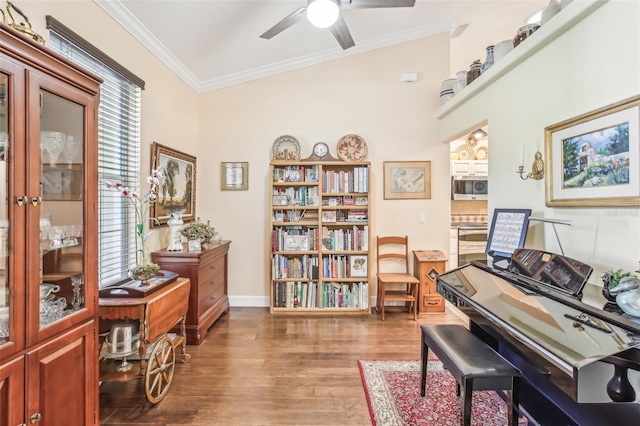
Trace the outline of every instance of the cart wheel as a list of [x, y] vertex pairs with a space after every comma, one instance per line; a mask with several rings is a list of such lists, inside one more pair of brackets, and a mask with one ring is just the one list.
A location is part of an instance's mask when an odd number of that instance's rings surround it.
[[165, 397], [171, 384], [173, 377], [175, 365], [175, 351], [171, 338], [164, 334], [153, 346], [145, 371], [145, 395], [148, 402], [152, 404], [157, 404]]
[[190, 361], [191, 359], [191, 355], [186, 353], [181, 355], [181, 361], [182, 363], [186, 363]]

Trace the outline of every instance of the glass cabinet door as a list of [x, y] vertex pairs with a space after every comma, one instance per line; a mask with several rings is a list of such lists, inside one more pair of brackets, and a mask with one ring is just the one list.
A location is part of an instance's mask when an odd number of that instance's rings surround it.
[[40, 284], [39, 299], [40, 317], [39, 321], [40, 329], [84, 308], [84, 240], [83, 236], [84, 224], [84, 204], [83, 200], [84, 184], [84, 141], [85, 127], [84, 106], [42, 88], [39, 93], [40, 112], [39, 116], [40, 188], [38, 204], [40, 202], [39, 231], [39, 242], [40, 254], [39, 277]]
[[9, 80], [8, 75], [0, 72], [0, 345], [9, 339], [10, 308], [9, 303], [9, 294], [10, 290], [9, 281], [9, 211], [8, 207], [9, 194], [8, 155], [10, 147], [9, 138], [8, 95], [8, 86]]

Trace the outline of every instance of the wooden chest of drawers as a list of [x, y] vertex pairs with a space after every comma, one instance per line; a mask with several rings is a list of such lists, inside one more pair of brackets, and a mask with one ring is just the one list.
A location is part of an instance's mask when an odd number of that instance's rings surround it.
[[445, 272], [446, 264], [447, 259], [441, 251], [435, 250], [417, 250], [413, 252], [414, 254], [414, 275], [420, 280], [419, 293], [418, 313], [422, 314], [424, 313], [445, 312], [445, 302], [443, 297], [436, 291], [436, 283], [437, 275]]
[[152, 261], [159, 265], [161, 269], [178, 273], [182, 277], [189, 278], [191, 282], [191, 291], [189, 297], [189, 308], [186, 321], [187, 344], [200, 344], [205, 338], [208, 329], [223, 313], [227, 313], [229, 308], [228, 295], [228, 273], [227, 266], [228, 252], [231, 241], [224, 241], [219, 244], [211, 244], [203, 248], [201, 252], [170, 252], [166, 250], [157, 251], [152, 253]]

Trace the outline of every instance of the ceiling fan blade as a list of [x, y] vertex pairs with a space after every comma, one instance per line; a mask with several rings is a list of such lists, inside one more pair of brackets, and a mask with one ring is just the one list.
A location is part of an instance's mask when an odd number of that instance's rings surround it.
[[341, 14], [338, 19], [329, 29], [343, 49], [345, 50], [356, 45]]
[[350, 4], [347, 2], [340, 2], [340, 7], [344, 9], [378, 8], [403, 7], [413, 7], [416, 0], [351, 0]]
[[307, 7], [303, 6], [286, 17], [264, 33], [259, 38], [270, 39], [281, 32], [285, 30], [299, 21], [304, 17], [307, 9]]

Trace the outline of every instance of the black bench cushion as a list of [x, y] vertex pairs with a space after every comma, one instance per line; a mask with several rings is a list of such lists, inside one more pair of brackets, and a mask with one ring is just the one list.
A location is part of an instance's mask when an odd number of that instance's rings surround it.
[[421, 327], [425, 344], [439, 357], [445, 366], [450, 363], [465, 377], [469, 378], [490, 376], [495, 377], [507, 376], [511, 377], [520, 376], [520, 371], [511, 364], [481, 340], [463, 327], [458, 325], [423, 325]]

